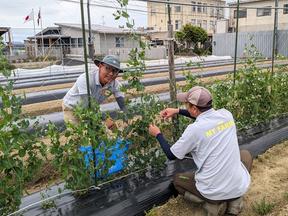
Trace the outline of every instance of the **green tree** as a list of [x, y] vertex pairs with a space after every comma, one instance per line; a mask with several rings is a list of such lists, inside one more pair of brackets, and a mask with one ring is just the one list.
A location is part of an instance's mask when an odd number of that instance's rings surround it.
[[208, 35], [206, 31], [202, 28], [197, 26], [194, 26], [190, 24], [185, 24], [180, 31], [176, 32], [175, 37], [178, 42], [183, 45], [187, 48], [191, 48], [192, 45], [193, 47], [199, 43], [203, 44], [204, 43], [208, 40]]
[[0, 37], [0, 73], [4, 75], [5, 76], [9, 76], [11, 72], [12, 66], [11, 66], [6, 58], [3, 53], [4, 46], [3, 39], [4, 38]]

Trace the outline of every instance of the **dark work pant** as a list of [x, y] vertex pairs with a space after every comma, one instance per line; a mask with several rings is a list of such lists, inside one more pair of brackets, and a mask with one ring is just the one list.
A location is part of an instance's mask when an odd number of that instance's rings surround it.
[[[195, 174], [194, 172], [186, 172], [184, 173], [179, 173], [174, 176], [174, 178], [173, 183], [176, 189], [179, 193], [179, 194], [184, 195], [185, 191], [187, 191], [206, 201], [210, 203], [216, 204], [224, 201], [220, 200], [221, 201], [210, 200], [202, 196], [200, 192], [198, 191], [196, 187]], [[241, 150], [240, 153], [241, 160], [244, 165], [249, 172], [250, 174], [251, 170], [253, 161], [251, 154], [246, 150]]]

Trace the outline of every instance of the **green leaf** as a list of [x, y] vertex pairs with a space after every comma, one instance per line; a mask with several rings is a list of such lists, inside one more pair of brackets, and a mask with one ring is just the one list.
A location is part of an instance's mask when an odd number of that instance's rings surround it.
[[25, 149], [21, 149], [18, 151], [18, 155], [22, 158], [26, 155], [26, 150]]
[[126, 11], [122, 11], [122, 15], [123, 17], [128, 19], [130, 17], [128, 13]]
[[129, 23], [130, 22], [126, 22], [126, 24], [127, 28], [131, 28], [130, 29], [134, 27], [134, 25]]

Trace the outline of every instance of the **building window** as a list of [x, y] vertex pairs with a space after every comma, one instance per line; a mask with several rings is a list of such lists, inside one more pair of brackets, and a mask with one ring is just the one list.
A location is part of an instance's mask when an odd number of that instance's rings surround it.
[[197, 20], [197, 26], [202, 27], [202, 21], [201, 20]]
[[288, 14], [288, 4], [284, 4], [283, 8], [284, 6], [283, 13], [284, 14]]
[[196, 19], [192, 19], [191, 22], [191, 24], [195, 26], [196, 24]]
[[179, 12], [177, 13], [181, 12], [181, 6], [177, 5], [176, 7], [175, 5], [175, 12]]
[[181, 27], [181, 21], [179, 20], [175, 20], [175, 30], [179, 30]]
[[266, 16], [271, 16], [271, 8], [269, 7], [265, 7], [267, 8], [257, 8], [257, 17]]
[[124, 47], [124, 38], [122, 37], [117, 37], [115, 38], [116, 46], [117, 48], [121, 48]]
[[210, 6], [210, 16], [214, 17], [215, 10], [214, 9], [214, 5], [210, 4], [211, 8]]
[[219, 14], [219, 17], [222, 18], [224, 17], [224, 12], [223, 8], [219, 8], [219, 12], [218, 10]]
[[206, 30], [207, 30], [207, 20], [203, 20], [202, 24], [202, 28]]
[[210, 21], [209, 29], [212, 30], [214, 30], [214, 21]]
[[77, 38], [71, 38], [71, 46], [72, 48], [76, 48], [77, 46]]
[[192, 12], [196, 12], [196, 2], [193, 1], [191, 2], [193, 6], [192, 7]]
[[[239, 18], [246, 18], [247, 16], [247, 9], [243, 9], [239, 10]], [[237, 16], [237, 10], [234, 10], [234, 17], [236, 20]]]
[[83, 47], [83, 38], [78, 38], [78, 47]]
[[207, 3], [203, 3], [203, 13], [207, 14], [208, 10], [207, 9]]
[[198, 2], [197, 5], [198, 3], [197, 12], [200, 13], [202, 12], [202, 3]]

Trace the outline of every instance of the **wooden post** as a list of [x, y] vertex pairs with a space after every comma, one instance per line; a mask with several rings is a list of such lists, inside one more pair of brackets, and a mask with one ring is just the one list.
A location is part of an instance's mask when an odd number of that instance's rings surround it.
[[[175, 68], [174, 61], [174, 43], [173, 26], [171, 22], [171, 9], [169, 3], [168, 5], [168, 55], [169, 71], [169, 75], [170, 83], [169, 81], [170, 87], [170, 99], [172, 103], [172, 107], [177, 107], [177, 100], [176, 96], [177, 92], [176, 87]], [[177, 115], [176, 117], [173, 117], [172, 120], [174, 126], [173, 131], [173, 139], [174, 143], [177, 139], [177, 136], [179, 127], [179, 123]]]

